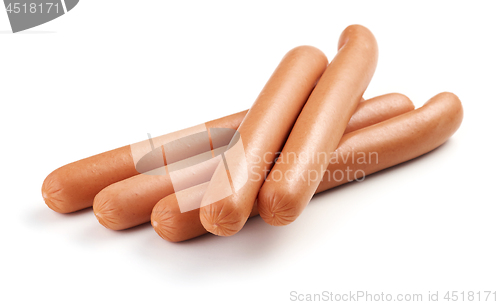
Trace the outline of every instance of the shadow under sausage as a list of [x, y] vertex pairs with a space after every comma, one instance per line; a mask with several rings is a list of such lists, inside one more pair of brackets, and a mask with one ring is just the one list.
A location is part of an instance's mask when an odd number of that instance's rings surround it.
[[135, 239], [142, 239], [148, 231], [155, 232], [149, 222], [127, 229], [118, 231], [109, 229], [101, 225], [93, 213], [92, 214], [92, 218], [80, 233], [75, 236], [75, 240], [80, 243], [85, 245], [98, 246], [103, 245], [118, 244], [125, 240], [130, 240], [132, 245], [135, 241]]
[[260, 217], [254, 217], [249, 219], [241, 231], [231, 237], [221, 237], [208, 233], [190, 240], [177, 243], [173, 243], [163, 240], [155, 233], [144, 240], [136, 247], [138, 256], [143, 260], [151, 262], [151, 267], [154, 272], [160, 272], [167, 278], [174, 277], [179, 280], [190, 284], [194, 281], [205, 282], [214, 276], [246, 276], [261, 265], [277, 255], [275, 249], [280, 247], [280, 240], [287, 240], [285, 228], [273, 227], [264, 222]]
[[81, 220], [82, 219], [89, 218], [90, 214], [94, 215], [91, 208], [87, 208], [82, 210], [67, 214], [62, 214], [54, 211], [49, 208], [42, 202], [41, 203], [37, 203], [37, 207], [33, 209], [26, 213], [24, 219], [29, 226], [41, 227], [52, 226], [57, 225], [61, 223], [69, 223]]

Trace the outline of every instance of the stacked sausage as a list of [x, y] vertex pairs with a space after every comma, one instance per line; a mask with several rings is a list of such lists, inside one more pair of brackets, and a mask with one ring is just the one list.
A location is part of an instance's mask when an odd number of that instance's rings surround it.
[[[148, 141], [119, 148], [66, 165], [52, 172], [43, 183], [42, 194], [47, 205], [59, 213], [69, 213], [92, 206], [99, 222], [109, 229], [122, 230], [150, 221], [158, 234], [166, 240], [177, 242], [193, 238], [209, 232], [223, 236], [230, 236], [241, 230], [248, 218], [259, 214], [268, 223], [276, 226], [287, 225], [297, 218], [315, 194], [420, 156], [443, 144], [460, 126], [464, 114], [460, 100], [453, 93], [439, 93], [417, 110], [406, 96], [394, 93], [373, 98], [365, 101], [362, 97], [375, 71], [378, 55], [377, 43], [372, 33], [363, 26], [353, 25], [346, 28], [340, 36], [337, 54], [330, 64], [321, 50], [308, 46], [297, 47], [286, 54], [249, 110], [208, 122], [183, 131], [151, 139], [151, 150], [147, 151]], [[356, 162], [354, 155], [376, 155], [376, 162]], [[220, 137], [215, 133], [230, 130], [230, 136]], [[342, 162], [333, 162], [332, 156], [342, 156]]]

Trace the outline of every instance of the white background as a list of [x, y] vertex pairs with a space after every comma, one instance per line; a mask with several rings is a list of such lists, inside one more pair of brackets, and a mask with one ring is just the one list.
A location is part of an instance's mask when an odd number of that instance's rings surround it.
[[[455, 291], [497, 290], [497, 303], [500, 297], [498, 155], [500, 60], [500, 27], [498, 3], [482, 1], [464, 3], [454, 2], [318, 2], [214, 2], [151, 1], [83, 0], [71, 11], [61, 18], [19, 34], [11, 34], [6, 12], [0, 12], [0, 72], [2, 193], [0, 272], [2, 280], [0, 298], [1, 304], [227, 304], [278, 304], [290, 302], [290, 292], [312, 293], [366, 290], [372, 293], [419, 293]], [[465, 114], [461, 128], [444, 146], [420, 158], [369, 177], [363, 182], [350, 184], [316, 196], [298, 220], [286, 227], [271, 227], [258, 218], [251, 219], [240, 233], [227, 239], [209, 235], [175, 245], [160, 239], [149, 224], [121, 232], [108, 231], [98, 223], [90, 209], [69, 215], [56, 214], [44, 204], [40, 190], [44, 178], [57, 167], [88, 156], [145, 139], [148, 133], [157, 136], [249, 108], [285, 52], [303, 43], [321, 48], [331, 60], [336, 53], [337, 40], [344, 27], [357, 22], [369, 28], [378, 39], [380, 56], [376, 73], [364, 98], [392, 92], [404, 93], [418, 106], [441, 91], [453, 91], [462, 100]]]

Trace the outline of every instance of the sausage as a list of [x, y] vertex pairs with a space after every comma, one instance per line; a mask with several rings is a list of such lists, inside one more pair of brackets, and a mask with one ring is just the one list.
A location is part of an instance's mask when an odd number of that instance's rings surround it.
[[[89, 157], [63, 166], [55, 170], [47, 176], [42, 185], [42, 195], [47, 206], [53, 210], [60, 213], [71, 213], [86, 208], [91, 207], [95, 196], [99, 191], [112, 184], [131, 177], [138, 174], [131, 149], [131, 145], [127, 145], [113, 150]], [[237, 129], [245, 115], [247, 110], [205, 123], [206, 128], [228, 128]], [[170, 138], [166, 135], [151, 140], [156, 141], [163, 145], [162, 138]], [[179, 148], [179, 152], [182, 153], [182, 148]]]
[[[171, 179], [167, 169], [165, 169], [166, 175], [152, 175], [140, 174], [115, 183], [105, 188], [96, 195], [93, 205], [94, 212], [99, 222], [107, 228], [115, 230], [123, 230], [150, 221], [151, 212], [158, 201], [174, 192]], [[414, 109], [413, 103], [404, 95], [396, 93], [390, 93], [361, 102], [348, 124], [345, 133], [383, 121]], [[215, 158], [209, 161], [198, 164], [189, 170], [186, 175], [187, 187], [203, 183], [209, 181], [218, 163]]]
[[[415, 158], [431, 151], [438, 147], [448, 140], [459, 128], [463, 119], [463, 109], [460, 99], [452, 93], [444, 92], [433, 97], [420, 108], [366, 128], [352, 132], [343, 137], [335, 154], [333, 160], [337, 164], [329, 166], [316, 192], [318, 193], [356, 179], [359, 180], [368, 175]], [[335, 173], [344, 172], [343, 178], [339, 179], [340, 175]], [[348, 174], [349, 172], [353, 174], [349, 179]]]
[[[324, 191], [351, 181], [404, 162], [412, 159], [431, 151], [439, 146], [452, 136], [459, 127], [463, 118], [463, 110], [460, 100], [454, 94], [445, 92], [437, 95], [420, 108], [365, 128], [350, 133], [343, 136], [336, 151], [340, 155], [353, 154], [358, 155], [374, 153], [378, 154], [378, 161], [370, 164], [354, 161], [350, 158], [341, 163], [331, 162], [316, 192], [317, 193]], [[201, 202], [208, 182], [168, 196], [158, 202], [151, 215], [151, 222], [155, 230], [163, 239], [174, 242], [184, 241], [208, 233], [201, 224], [196, 209], [185, 213], [180, 213], [177, 198], [182, 193], [188, 193], [192, 201]], [[352, 174], [358, 172], [357, 176], [352, 175], [349, 180], [345, 174], [342, 178], [334, 173], [342, 172], [346, 174], [350, 169]], [[254, 205], [251, 216], [258, 214], [257, 205]]]
[[268, 169], [272, 165], [262, 160], [266, 153], [276, 154], [280, 150], [316, 83], [324, 71], [328, 63], [326, 56], [319, 50], [310, 46], [302, 46], [293, 49], [286, 54], [270, 78], [243, 120], [223, 157], [216, 169], [210, 181], [201, 204], [200, 215], [201, 222], [206, 229], [214, 234], [226, 236], [234, 234], [241, 229], [249, 216], [265, 177], [249, 179], [250, 168], [257, 168], [263, 170]]
[[[346, 28], [341, 35], [339, 41], [339, 51], [321, 78], [296, 122], [278, 160], [261, 188], [258, 199], [258, 207], [263, 219], [268, 223], [274, 225], [285, 225], [295, 220], [309, 202], [318, 186], [329, 163], [328, 156], [335, 151], [350, 119], [358, 105], [359, 100], [366, 89], [374, 73], [378, 57], [378, 49], [376, 41], [372, 33], [364, 27], [359, 25], [353, 25]], [[285, 179], [280, 178], [285, 173], [289, 176]], [[303, 181], [303, 176], [307, 176], [307, 181]]]

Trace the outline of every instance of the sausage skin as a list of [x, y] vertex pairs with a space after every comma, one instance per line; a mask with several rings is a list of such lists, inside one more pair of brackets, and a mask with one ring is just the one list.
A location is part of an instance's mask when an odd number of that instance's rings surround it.
[[[343, 136], [336, 151], [338, 153], [365, 153], [376, 152], [378, 156], [377, 164], [367, 164], [353, 161], [348, 157], [345, 163], [331, 163], [316, 192], [321, 192], [351, 181], [344, 174], [344, 179], [332, 179], [332, 176], [327, 176], [337, 171], [346, 172], [349, 166], [352, 171], [368, 175], [420, 156], [438, 147], [454, 134], [461, 124], [463, 117], [463, 111], [461, 103], [456, 95], [445, 92], [435, 96], [420, 108], [365, 128], [350, 133]], [[194, 210], [184, 213], [180, 213], [175, 193], [160, 200], [154, 208], [150, 219], [155, 230], [163, 239], [174, 242], [184, 241], [207, 233], [199, 219], [198, 212]], [[191, 200], [201, 202], [208, 182], [182, 191], [190, 193]], [[254, 205], [251, 216], [258, 215], [257, 205]], [[360, 178], [359, 174], [356, 178]]]
[[275, 154], [280, 150], [316, 83], [323, 73], [328, 63], [326, 56], [319, 50], [310, 46], [302, 46], [293, 49], [286, 54], [268, 81], [238, 128], [239, 137], [234, 137], [224, 155], [224, 159], [218, 165], [210, 181], [201, 204], [200, 213], [201, 222], [206, 229], [214, 234], [226, 236], [233, 235], [241, 229], [249, 216], [261, 186], [264, 180], [263, 176], [256, 179], [247, 179], [251, 168], [257, 168], [261, 170], [269, 169], [272, 164], [263, 161], [263, 157], [267, 153]]
[[[94, 200], [93, 206], [94, 212], [99, 222], [107, 228], [115, 230], [123, 230], [150, 221], [151, 212], [158, 201], [174, 192], [169, 173], [166, 168], [166, 175], [136, 175], [108, 186], [98, 193]], [[389, 93], [361, 102], [348, 124], [346, 129], [346, 133], [380, 122], [415, 109], [413, 103], [404, 95], [396, 93]], [[208, 162], [197, 164], [190, 172], [190, 176], [186, 177], [191, 186], [209, 181], [215, 169], [217, 159], [213, 159]]]
[[[341, 35], [339, 41], [339, 51], [323, 75], [297, 120], [278, 160], [261, 188], [258, 200], [258, 207], [263, 219], [268, 223], [274, 225], [281, 225], [292, 222], [301, 212], [309, 202], [318, 186], [329, 163], [327, 156], [334, 152], [346, 128], [348, 122], [358, 105], [358, 101], [366, 89], [374, 73], [378, 57], [378, 49], [376, 41], [372, 33], [364, 27], [359, 25], [353, 25], [346, 28]], [[281, 218], [283, 209], [287, 211], [286, 218]], [[287, 179], [280, 178], [284, 173], [288, 175]], [[308, 177], [308, 181], [303, 181], [304, 174]]]

